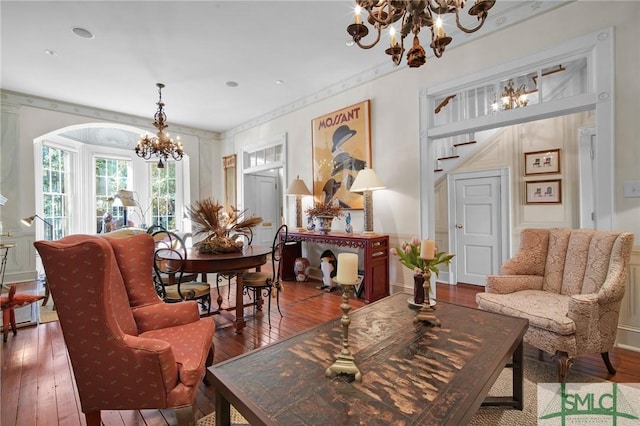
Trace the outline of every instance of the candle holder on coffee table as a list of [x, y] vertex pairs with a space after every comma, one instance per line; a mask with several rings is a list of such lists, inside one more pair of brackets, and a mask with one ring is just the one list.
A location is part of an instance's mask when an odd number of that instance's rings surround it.
[[435, 316], [435, 309], [431, 306], [430, 299], [430, 285], [431, 273], [428, 269], [424, 275], [424, 302], [418, 313], [414, 318], [413, 323], [426, 322], [431, 324], [431, 325], [440, 327], [441, 323], [439, 319]]
[[351, 308], [349, 301], [349, 295], [353, 290], [358, 279], [357, 274], [357, 255], [350, 253], [343, 253], [338, 255], [338, 268], [337, 279], [338, 283], [342, 285], [343, 290], [341, 308], [343, 312], [341, 323], [343, 329], [342, 348], [336, 357], [336, 361], [326, 370], [325, 374], [328, 378], [340, 374], [354, 375], [356, 381], [361, 381], [362, 375], [355, 363], [354, 357], [350, 351], [348, 337], [348, 329], [351, 321], [348, 314]]

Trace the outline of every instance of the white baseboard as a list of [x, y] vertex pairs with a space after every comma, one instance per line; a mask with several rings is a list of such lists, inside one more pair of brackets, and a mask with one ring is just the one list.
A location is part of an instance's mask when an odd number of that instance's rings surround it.
[[630, 350], [637, 352], [640, 352], [640, 330], [630, 328], [626, 327], [619, 327], [617, 332], [616, 345], [618, 347]]

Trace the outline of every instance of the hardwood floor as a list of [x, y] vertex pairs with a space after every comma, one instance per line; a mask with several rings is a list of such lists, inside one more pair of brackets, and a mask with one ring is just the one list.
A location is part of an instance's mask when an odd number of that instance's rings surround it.
[[[4, 426], [85, 425], [66, 349], [58, 321], [19, 329], [17, 336], [10, 335], [8, 342], [3, 344], [1, 353], [2, 375], [1, 410], [0, 423]], [[266, 312], [259, 312], [254, 318], [252, 308], [246, 308], [245, 313], [250, 316], [243, 334], [237, 336], [231, 322], [232, 314], [214, 315], [217, 327], [215, 337], [215, 364], [254, 349], [284, 339], [342, 314], [340, 292], [326, 293], [314, 288], [320, 283], [311, 281], [305, 283], [287, 282], [280, 301], [284, 317], [280, 318], [274, 303], [271, 308], [272, 328], [268, 326]], [[615, 376], [609, 375], [599, 355], [578, 358], [572, 368], [605, 379], [618, 382], [640, 382], [640, 353], [617, 348], [611, 352], [611, 359], [618, 372]], [[141, 410], [137, 411], [102, 411], [103, 425], [177, 425], [173, 410]], [[451, 286], [438, 284], [438, 300], [475, 307], [475, 294], [484, 288], [467, 285]], [[196, 417], [200, 418], [214, 410], [214, 389], [201, 384], [196, 399]], [[526, 346], [525, 356], [538, 357], [538, 350]], [[364, 305], [363, 300], [352, 300], [352, 310]], [[227, 287], [222, 287], [223, 307], [227, 305]], [[23, 290], [34, 289], [35, 283], [21, 285]], [[234, 300], [233, 290], [230, 300]], [[549, 356], [543, 358], [550, 362]]]

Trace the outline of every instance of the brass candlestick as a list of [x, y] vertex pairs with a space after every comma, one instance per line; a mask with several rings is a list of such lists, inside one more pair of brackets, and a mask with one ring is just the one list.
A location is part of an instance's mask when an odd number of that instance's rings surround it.
[[355, 381], [361, 381], [362, 375], [355, 363], [354, 358], [349, 348], [348, 337], [348, 329], [351, 321], [348, 314], [351, 308], [349, 301], [349, 293], [353, 288], [355, 284], [347, 284], [341, 283], [343, 290], [341, 307], [343, 314], [341, 321], [343, 328], [343, 335], [342, 348], [340, 352], [336, 357], [336, 361], [326, 370], [325, 374], [328, 378], [341, 373], [352, 375], [355, 375]]
[[418, 313], [414, 318], [413, 322], [417, 323], [422, 321], [430, 323], [431, 325], [440, 327], [441, 323], [439, 319], [435, 316], [435, 310], [431, 307], [430, 302], [430, 285], [431, 271], [427, 270], [424, 275], [425, 279], [423, 287], [425, 295], [423, 305], [420, 309]]

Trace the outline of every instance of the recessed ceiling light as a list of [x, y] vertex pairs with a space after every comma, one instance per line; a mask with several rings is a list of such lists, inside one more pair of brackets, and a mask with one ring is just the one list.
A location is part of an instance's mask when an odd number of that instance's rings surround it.
[[276, 85], [283, 85], [284, 83], [284, 81], [282, 80], [276, 80]]
[[345, 45], [349, 47], [350, 47], [354, 45], [354, 41], [351, 39], [350, 39], [345, 42]]
[[226, 84], [228, 87], [237, 87], [238, 85], [238, 83], [234, 81], [230, 81], [226, 82]]
[[45, 49], [47, 50], [44, 50], [44, 54], [45, 53], [50, 56], [57, 56], [57, 52], [54, 51], [49, 49]]
[[73, 27], [75, 28], [72, 28], [73, 33], [79, 37], [87, 39], [93, 39], [94, 35], [88, 30], [83, 28], [77, 27]]

